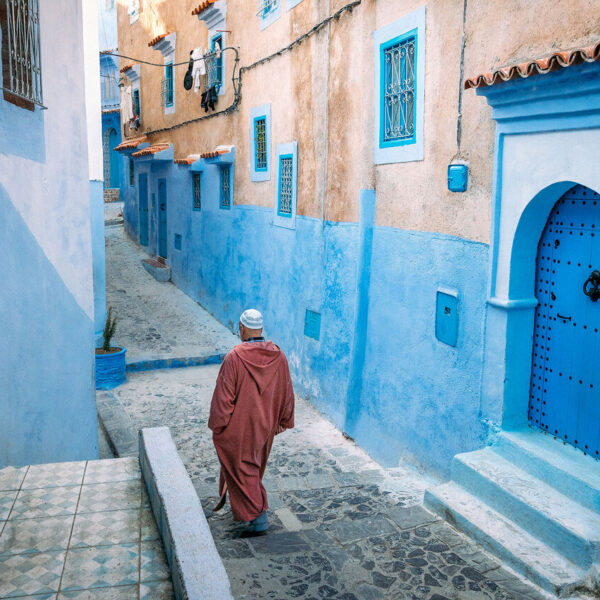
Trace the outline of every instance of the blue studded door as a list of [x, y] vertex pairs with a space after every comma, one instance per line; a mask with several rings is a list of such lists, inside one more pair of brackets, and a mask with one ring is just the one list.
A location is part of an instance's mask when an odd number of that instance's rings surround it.
[[160, 257], [167, 258], [167, 200], [166, 179], [162, 178], [158, 180], [158, 200], [159, 204], [158, 233], [158, 254]]
[[536, 294], [539, 304], [536, 310], [529, 412], [529, 423], [599, 459], [600, 457], [600, 194], [578, 184], [569, 190], [556, 204], [548, 220], [538, 247], [536, 278]]
[[148, 242], [149, 212], [148, 214], [148, 196], [147, 173], [140, 173], [138, 177], [139, 205], [139, 237], [140, 245], [147, 246]]

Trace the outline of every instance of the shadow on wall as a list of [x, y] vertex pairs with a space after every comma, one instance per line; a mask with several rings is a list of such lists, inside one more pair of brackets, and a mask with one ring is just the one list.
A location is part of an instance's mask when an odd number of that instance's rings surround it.
[[0, 336], [0, 354], [3, 360], [0, 379], [0, 467], [98, 458], [97, 425], [94, 384], [94, 341], [92, 321], [81, 308], [43, 251], [13, 204], [4, 188], [0, 184], [0, 251], [3, 257], [3, 286], [0, 302], [2, 329]]

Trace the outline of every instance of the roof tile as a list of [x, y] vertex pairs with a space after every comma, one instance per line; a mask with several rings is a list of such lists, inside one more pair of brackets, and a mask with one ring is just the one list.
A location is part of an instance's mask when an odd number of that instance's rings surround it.
[[144, 136], [140, 136], [142, 137], [130, 138], [126, 139], [119, 144], [119, 145], [114, 148], [115, 151], [119, 151], [136, 148], [142, 143], [147, 142], [147, 138]]
[[199, 4], [192, 12], [191, 14], [194, 16], [199, 14], [208, 8], [212, 4], [216, 2], [218, 0], [205, 0]]
[[164, 143], [160, 143], [151, 145], [143, 149], [133, 153], [131, 156], [134, 157], [139, 157], [151, 155], [155, 154], [164, 150], [166, 150], [170, 147], [170, 143], [166, 142]]
[[600, 61], [600, 40], [594, 44], [586, 47], [573, 50], [555, 52], [550, 56], [498, 69], [490, 73], [483, 73], [466, 80], [464, 85], [465, 89], [489, 86], [508, 80], [527, 77], [538, 74], [545, 74], [560, 69], [583, 63]]
[[148, 43], [148, 46], [151, 47], [167, 36], [170, 35], [170, 32], [166, 32], [155, 37]]

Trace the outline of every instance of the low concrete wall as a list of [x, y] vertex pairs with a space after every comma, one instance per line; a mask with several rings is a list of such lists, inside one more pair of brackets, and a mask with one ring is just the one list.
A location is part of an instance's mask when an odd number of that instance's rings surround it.
[[139, 446], [139, 458], [143, 476], [171, 571], [176, 600], [233, 600], [228, 577], [216, 548], [201, 505], [193, 485], [181, 460], [167, 427], [140, 429]]

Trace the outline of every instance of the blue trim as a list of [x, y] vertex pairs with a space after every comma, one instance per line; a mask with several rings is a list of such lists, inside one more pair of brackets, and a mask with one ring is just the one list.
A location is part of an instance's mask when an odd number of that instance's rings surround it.
[[174, 93], [173, 70], [173, 62], [165, 63], [165, 77], [167, 81], [167, 96], [165, 100], [165, 107], [172, 107], [174, 103]]
[[[223, 83], [224, 79], [223, 77], [224, 65], [224, 56], [222, 51], [220, 56], [217, 60], [217, 72], [218, 78], [217, 93], [221, 96], [221, 92], [224, 87]], [[216, 42], [219, 41], [220, 43], [221, 51], [223, 48], [224, 41], [222, 32], [211, 36], [211, 52], [214, 52]]]
[[[294, 162], [294, 154], [283, 154], [278, 156], [279, 167], [278, 168], [278, 192], [277, 213], [280, 217], [287, 218], [292, 218], [293, 206], [292, 202], [292, 212], [289, 213], [281, 211], [281, 164], [284, 159], [292, 159], [292, 173], [295, 165]], [[293, 198], [294, 191], [292, 186], [292, 196]], [[293, 181], [292, 184], [293, 187]]]
[[262, 31], [276, 21], [281, 15], [281, 5], [284, 0], [278, 0], [278, 4], [276, 8], [270, 11], [265, 15], [260, 15], [260, 30]]
[[[258, 182], [269, 181], [271, 178], [271, 138], [271, 105], [267, 104], [251, 109], [250, 116], [250, 169], [251, 181]], [[256, 169], [256, 144], [255, 131], [256, 121], [261, 118], [265, 118], [265, 133], [266, 155], [266, 168]]]
[[[415, 28], [410, 31], [394, 38], [380, 45], [380, 105], [379, 148], [388, 148], [413, 144], [416, 142], [416, 110], [418, 98], [417, 88], [418, 84], [416, 75], [418, 71], [418, 28]], [[415, 43], [415, 67], [414, 100], [415, 104], [413, 112], [413, 135], [409, 138], [388, 141], [384, 141], [385, 117], [385, 50], [393, 46], [408, 40], [414, 37]]]
[[265, 167], [258, 167], [258, 151], [256, 142], [257, 140], [257, 123], [260, 121], [264, 121], [265, 125], [265, 146], [266, 144], [266, 115], [262, 115], [253, 119], [254, 133], [254, 146], [253, 150], [254, 160], [254, 170], [257, 172], [266, 172], [268, 169], [267, 156], [266, 147], [265, 150]]

